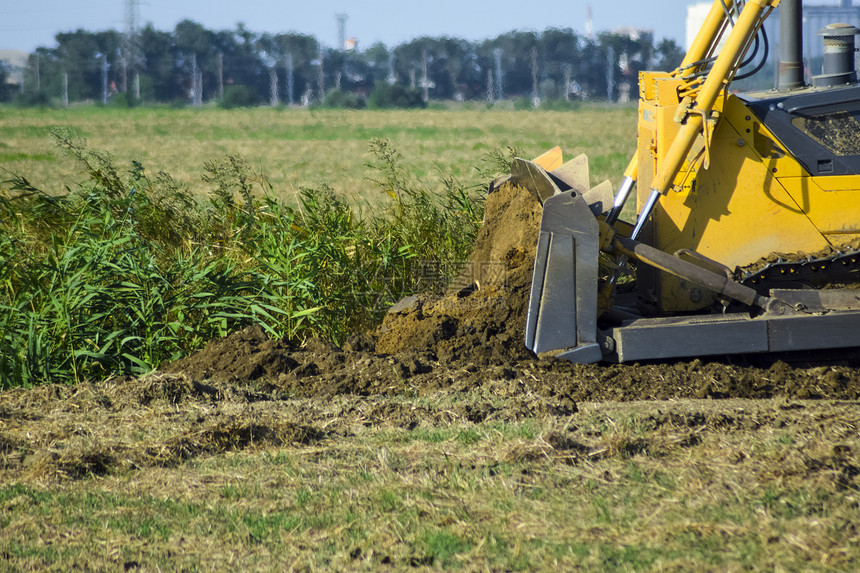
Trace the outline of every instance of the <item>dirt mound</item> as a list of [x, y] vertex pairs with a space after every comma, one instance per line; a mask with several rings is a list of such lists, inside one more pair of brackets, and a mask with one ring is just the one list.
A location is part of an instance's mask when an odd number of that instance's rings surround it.
[[[260, 327], [251, 327], [211, 343], [198, 353], [163, 367], [173, 378], [133, 384], [123, 395], [108, 396], [112, 400], [130, 400], [145, 404], [157, 397], [175, 401], [195, 397], [225, 396], [230, 392], [245, 392], [248, 399], [271, 397], [301, 397], [426, 395], [442, 388], [465, 392], [478, 388], [517, 388], [522, 412], [576, 410], [575, 401], [616, 401], [693, 398], [703, 399], [776, 397], [854, 399], [860, 397], [860, 379], [855, 358], [822, 366], [790, 365], [767, 356], [754, 363], [741, 357], [732, 361], [713, 359], [637, 365], [575, 365], [560, 361], [537, 360], [524, 348], [523, 333], [541, 206], [526, 190], [507, 184], [487, 196], [485, 219], [473, 254], [455, 285], [445, 296], [422, 294], [407, 297], [390, 309], [379, 329], [351, 337], [342, 349], [320, 340], [310, 340], [301, 348], [285, 340], [271, 340]], [[475, 411], [460, 413], [467, 418], [493, 415], [477, 406]], [[421, 417], [414, 411], [403, 419], [407, 426]], [[188, 379], [175, 379], [180, 373]]]
[[[577, 365], [561, 361], [505, 356], [470, 362], [461, 357], [446, 363], [444, 350], [436, 352], [403, 352], [391, 355], [345, 350], [315, 341], [303, 348], [283, 351], [283, 356], [271, 357], [272, 344], [258, 328], [250, 328], [218, 341], [220, 370], [212, 368], [210, 348], [166, 368], [181, 374], [170, 374], [165, 381], [134, 381], [123, 395], [146, 405], [153, 395], [168, 402], [189, 399], [217, 401], [233, 396], [250, 401], [281, 399], [286, 397], [315, 398], [344, 395], [367, 396], [424, 396], [440, 390], [468, 393], [477, 389], [488, 393], [488, 400], [501, 397], [520, 402], [517, 411], [575, 411], [577, 402], [646, 400], [751, 398], [860, 399], [860, 378], [854, 358], [826, 364], [790, 363], [763, 357], [753, 364], [752, 359], [679, 361], [671, 363], [604, 365]], [[263, 356], [268, 362], [292, 365], [282, 371], [254, 379], [238, 379], [235, 373], [241, 365], [262, 361]], [[478, 409], [458, 414], [469, 419], [482, 420], [494, 412]], [[105, 399], [120, 403], [116, 389], [105, 393]], [[249, 346], [249, 338], [260, 338]], [[283, 348], [294, 348], [283, 341]]]
[[523, 344], [525, 317], [542, 207], [528, 191], [510, 184], [506, 184], [487, 196], [484, 223], [478, 235], [475, 248], [462, 273], [445, 297], [420, 296], [407, 298], [391, 309], [377, 332], [376, 352], [394, 354], [410, 351], [434, 353], [442, 363], [475, 363], [483, 365], [526, 359], [529, 355]]
[[184, 372], [196, 380], [210, 378], [222, 381], [250, 381], [262, 378], [275, 378], [281, 373], [295, 369], [298, 365], [290, 356], [297, 348], [286, 340], [271, 340], [260, 326], [253, 326], [233, 334], [228, 338], [213, 340], [205, 348], [190, 356], [172, 363], [165, 368], [165, 372]]

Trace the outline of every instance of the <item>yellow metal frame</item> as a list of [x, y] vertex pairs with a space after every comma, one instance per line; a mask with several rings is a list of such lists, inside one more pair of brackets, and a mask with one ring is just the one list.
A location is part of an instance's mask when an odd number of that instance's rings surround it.
[[[691, 249], [732, 269], [748, 265], [774, 253], [815, 253], [860, 239], [860, 176], [811, 176], [797, 160], [736, 96], [730, 95], [714, 108], [720, 119], [711, 137], [710, 150], [715, 160], [707, 170], [703, 166], [701, 149], [704, 144], [702, 135], [694, 144], [666, 194], [652, 213], [650, 232], [645, 241], [666, 252]], [[666, 313], [697, 310], [714, 302], [710, 296], [672, 276], [646, 271], [642, 275], [644, 293], [658, 309]], [[640, 176], [656, 163], [660, 149], [664, 148], [673, 130], [670, 117], [679, 107], [670, 103], [665, 109], [656, 100], [640, 102], [640, 167]], [[641, 149], [642, 140], [649, 136], [656, 140], [656, 150]], [[654, 82], [667, 81], [654, 75]], [[658, 134], [663, 129], [669, 130], [667, 135]]]
[[[650, 225], [639, 238], [668, 253], [688, 248], [728, 268], [743, 267], [773, 253], [813, 253], [860, 238], [860, 177], [812, 177], [737, 97], [727, 94], [727, 86], [767, 13], [779, 4], [779, 0], [748, 0], [704, 80], [696, 75], [729, 28], [722, 2], [715, 1], [705, 22], [680, 68], [671, 73], [647, 72], [640, 74], [639, 138], [637, 154], [624, 174], [638, 178], [637, 211], [641, 212], [646, 204], [652, 208]], [[662, 312], [696, 311], [714, 302], [711, 296], [675, 277], [643, 268], [639, 274], [640, 293]], [[725, 1], [727, 9], [737, 9], [737, 2]]]
[[[811, 176], [804, 168], [739, 98], [728, 94], [727, 87], [765, 17], [780, 4], [779, 0], [748, 0], [738, 14], [739, 2], [715, 0], [705, 21], [680, 67], [672, 72], [644, 72], [640, 74], [637, 154], [631, 160], [624, 175], [637, 181], [638, 226], [650, 215], [651, 226], [642, 226], [639, 239], [669, 253], [688, 248], [715, 262], [718, 269], [744, 267], [774, 253], [814, 253], [860, 240], [860, 176]], [[660, 311], [670, 313], [699, 310], [715, 302], [711, 295], [680, 279], [640, 265], [638, 280], [640, 294]], [[726, 10], [738, 15], [734, 26], [728, 21]], [[718, 44], [726, 34], [725, 43], [714, 59]], [[704, 78], [701, 72], [710, 64], [710, 69]]]

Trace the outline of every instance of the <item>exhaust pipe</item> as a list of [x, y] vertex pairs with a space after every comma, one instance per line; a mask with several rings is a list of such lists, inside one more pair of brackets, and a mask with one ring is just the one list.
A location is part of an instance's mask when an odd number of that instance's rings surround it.
[[814, 87], [831, 87], [840, 85], [857, 83], [857, 73], [855, 69], [855, 41], [854, 36], [860, 32], [857, 28], [849, 24], [838, 23], [828, 25], [817, 33], [823, 37], [824, 49], [823, 74], [812, 77]]
[[804, 86], [803, 76], [802, 12], [802, 0], [782, 0], [779, 6], [780, 24], [780, 53], [778, 89], [783, 90], [796, 89]]

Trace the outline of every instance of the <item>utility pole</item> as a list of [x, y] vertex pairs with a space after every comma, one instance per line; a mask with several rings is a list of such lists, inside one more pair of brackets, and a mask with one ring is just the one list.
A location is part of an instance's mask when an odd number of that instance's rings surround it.
[[534, 108], [538, 108], [540, 104], [540, 99], [538, 87], [538, 51], [536, 46], [534, 46], [531, 51], [531, 67], [533, 84], [532, 87], [532, 102]]
[[269, 69], [270, 81], [270, 103], [271, 107], [276, 107], [279, 103], [278, 84], [277, 67], [274, 63]]
[[607, 85], [607, 99], [611, 104], [613, 101], [613, 95], [615, 84], [614, 78], [615, 58], [615, 52], [613, 47], [609, 46], [607, 57], [606, 79]]
[[288, 101], [291, 107], [294, 103], [294, 83], [293, 56], [291, 52], [286, 55], [286, 63], [287, 87], [286, 85]]
[[[337, 50], [343, 54], [345, 54], [347, 50], [346, 27], [346, 23], [348, 19], [348, 15], [344, 13], [341, 13], [336, 15], [338, 23], [338, 43]], [[342, 56], [341, 61], [341, 69], [335, 72], [335, 87], [337, 90], [341, 90], [342, 77], [347, 65], [346, 58]]]
[[108, 100], [108, 71], [109, 67], [106, 54], [102, 54], [102, 101], [103, 105], [106, 105]]
[[494, 82], [495, 100], [503, 100], [502, 60], [503, 50], [500, 48], [495, 48], [493, 52], [495, 64], [495, 75]]
[[393, 52], [390, 52], [389, 55], [388, 68], [389, 66], [389, 72], [386, 80], [389, 85], [392, 85], [396, 83], [397, 79], [395, 72], [395, 58]]
[[216, 64], [218, 80], [218, 88], [217, 97], [219, 102], [223, 100], [224, 93], [223, 72], [223, 52], [218, 52], [216, 60]]
[[41, 92], [40, 81], [40, 56], [37, 52], [35, 55], [35, 85], [37, 94]]
[[566, 63], [563, 65], [564, 79], [564, 97], [565, 101], [570, 101], [571, 82], [572, 70], [572, 66], [570, 63]]
[[318, 90], [320, 101], [324, 100], [325, 94], [324, 64], [324, 56], [321, 48], [318, 57], [319, 66], [318, 75]]
[[127, 52], [121, 49], [119, 52], [120, 61], [120, 65], [122, 70], [121, 91], [127, 94], [128, 92], [128, 76], [128, 60], [126, 56]]
[[68, 82], [68, 74], [67, 72], [63, 74], [63, 103], [64, 107], [68, 107], [69, 103]]
[[429, 93], [430, 83], [428, 75], [427, 57], [427, 53], [426, 49], [422, 49], [422, 78], [421, 83], [423, 90], [423, 100], [426, 104], [429, 100]]
[[587, 41], [591, 42], [593, 38], [593, 13], [591, 5], [586, 5], [586, 11], [585, 32]]
[[195, 92], [196, 96], [196, 106], [202, 106], [203, 98], [203, 73], [202, 68], [198, 67], [197, 70], [197, 83], [197, 88]]
[[190, 98], [193, 106], [196, 105], [197, 97], [197, 62], [196, 53], [192, 55], [192, 68], [191, 73], [192, 77]]
[[192, 105], [198, 107], [202, 105], [203, 94], [202, 93], [203, 89], [202, 82], [202, 71], [198, 66], [196, 52], [192, 56]]

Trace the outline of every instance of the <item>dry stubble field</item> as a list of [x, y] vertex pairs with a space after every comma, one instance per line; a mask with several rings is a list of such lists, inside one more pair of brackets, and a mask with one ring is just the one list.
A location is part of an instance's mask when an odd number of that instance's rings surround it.
[[[854, 571], [860, 568], [860, 379], [855, 356], [804, 357], [804, 362], [746, 358], [616, 366], [579, 366], [534, 360], [522, 350], [520, 322], [529, 257], [528, 248], [509, 250], [505, 280], [465, 296], [421, 296], [409, 307], [389, 316], [382, 328], [350, 338], [342, 349], [314, 339], [300, 348], [251, 328], [214, 342], [198, 354], [144, 377], [0, 392], [0, 560], [10, 570], [608, 570], [703, 570]], [[599, 156], [595, 179], [621, 170], [628, 142], [614, 152], [605, 135], [615, 129], [625, 136], [634, 117], [628, 111], [530, 115], [481, 112], [406, 114], [297, 114], [260, 110], [230, 114], [163, 111], [167, 126], [189, 119], [264, 125], [278, 119], [330, 122], [342, 117], [384, 128], [407, 159], [465, 170], [475, 163], [483, 145], [517, 144], [531, 155], [558, 141], [570, 154], [588, 148]], [[312, 148], [338, 168], [301, 173], [283, 165], [282, 189], [303, 183], [303, 177], [360, 184], [352, 169], [360, 166], [366, 142], [347, 138], [357, 156], [331, 152], [338, 138], [310, 142], [269, 139], [269, 147]], [[129, 146], [114, 142], [116, 152], [168, 169], [209, 159], [188, 140], [162, 160], [139, 154], [164, 152], [130, 137]], [[246, 131], [232, 125], [201, 130], [219, 142], [212, 153], [247, 153], [214, 136], [221, 130]], [[79, 130], [99, 147], [96, 111]], [[488, 139], [464, 144], [454, 134], [479, 130]], [[416, 133], [427, 123], [446, 136], [447, 143]], [[39, 115], [3, 118], [3, 128]], [[273, 180], [272, 155], [259, 156]], [[3, 157], [19, 154], [8, 139]], [[23, 154], [51, 154], [34, 146]], [[63, 161], [43, 160], [60, 170]]]

